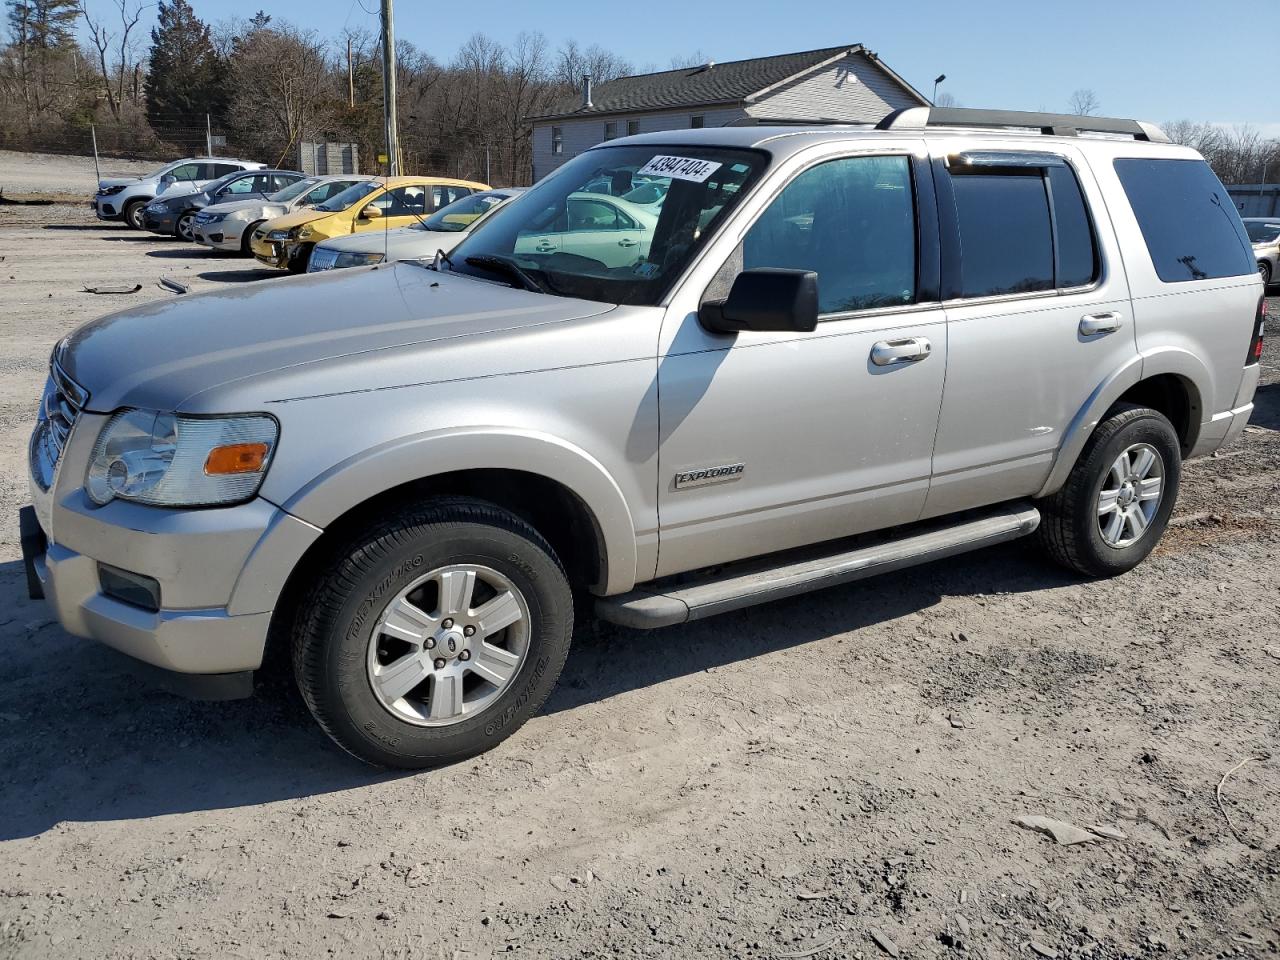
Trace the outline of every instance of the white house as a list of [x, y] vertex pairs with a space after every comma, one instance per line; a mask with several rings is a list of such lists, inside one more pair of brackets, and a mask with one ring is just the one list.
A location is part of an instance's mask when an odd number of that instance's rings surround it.
[[584, 77], [581, 95], [558, 104], [550, 114], [533, 118], [533, 178], [537, 180], [577, 154], [601, 142], [623, 136], [670, 129], [722, 126], [732, 122], [817, 120], [876, 121], [897, 108], [929, 105], [929, 101], [861, 44], [843, 46], [631, 76], [593, 85], [590, 77]]

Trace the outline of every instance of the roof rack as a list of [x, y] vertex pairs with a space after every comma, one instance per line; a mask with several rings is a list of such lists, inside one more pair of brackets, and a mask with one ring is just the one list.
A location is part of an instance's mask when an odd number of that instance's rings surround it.
[[1038, 129], [1042, 135], [1075, 136], [1082, 132], [1092, 132], [1128, 135], [1136, 140], [1167, 143], [1170, 139], [1158, 126], [1144, 121], [1034, 112], [958, 108], [913, 107], [896, 110], [885, 117], [875, 126], [879, 130], [923, 130], [929, 127], [985, 127]]
[[729, 121], [721, 126], [728, 127], [765, 126], [815, 126], [820, 125], [871, 126], [870, 121], [859, 121], [834, 118], [818, 117], [808, 118], [786, 117], [765, 117], [745, 116]]

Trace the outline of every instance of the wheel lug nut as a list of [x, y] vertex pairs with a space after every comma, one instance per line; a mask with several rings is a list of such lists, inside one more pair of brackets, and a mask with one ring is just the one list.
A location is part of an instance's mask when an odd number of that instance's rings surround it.
[[471, 658], [471, 654], [469, 650], [464, 649], [459, 655], [459, 659], [462, 661], [467, 661]]
[[469, 637], [473, 636], [476, 632], [476, 627], [469, 625], [464, 628], [464, 636]]
[[437, 658], [434, 662], [434, 668], [437, 670], [441, 670], [446, 666], [446, 661], [442, 658]]
[[436, 645], [436, 641], [434, 637], [428, 637], [425, 642], [425, 648], [429, 650], [434, 649]]
[[450, 618], [446, 618], [442, 623], [442, 627], [447, 630], [453, 626], [454, 621]]

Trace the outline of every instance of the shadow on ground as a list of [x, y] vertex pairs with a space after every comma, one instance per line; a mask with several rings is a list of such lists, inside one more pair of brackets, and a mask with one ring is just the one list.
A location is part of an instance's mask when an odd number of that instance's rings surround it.
[[[210, 253], [203, 247], [184, 247], [179, 248], [147, 251], [146, 255], [149, 257], [167, 259], [210, 259]], [[169, 238], [152, 237], [152, 239], [160, 240]]]
[[263, 269], [245, 269], [246, 270], [210, 271], [198, 274], [200, 279], [216, 282], [227, 283], [241, 283], [266, 280], [286, 275], [278, 271]]
[[[118, 820], [249, 805], [345, 790], [402, 776], [366, 768], [331, 745], [311, 720], [288, 681], [278, 677], [260, 684], [254, 699], [200, 704], [163, 693], [112, 650], [64, 634], [40, 602], [27, 600], [20, 563], [0, 564], [0, 608], [13, 610], [13, 619], [0, 626], [0, 653], [9, 665], [0, 695], [0, 840], [36, 835], [63, 821]], [[1073, 582], [1014, 543], [978, 553], [960, 563], [935, 564], [897, 575], [888, 591], [883, 580], [832, 589], [701, 622], [650, 633], [604, 626], [581, 630], [559, 685], [545, 711], [554, 714], [694, 673], [888, 621], [936, 604], [941, 596], [989, 591], [995, 583], [1004, 591], [1033, 591]]]

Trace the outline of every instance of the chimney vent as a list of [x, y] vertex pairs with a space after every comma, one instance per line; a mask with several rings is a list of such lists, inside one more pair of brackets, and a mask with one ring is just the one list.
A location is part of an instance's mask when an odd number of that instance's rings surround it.
[[584, 109], [593, 107], [592, 96], [592, 81], [590, 75], [582, 75], [582, 106]]

